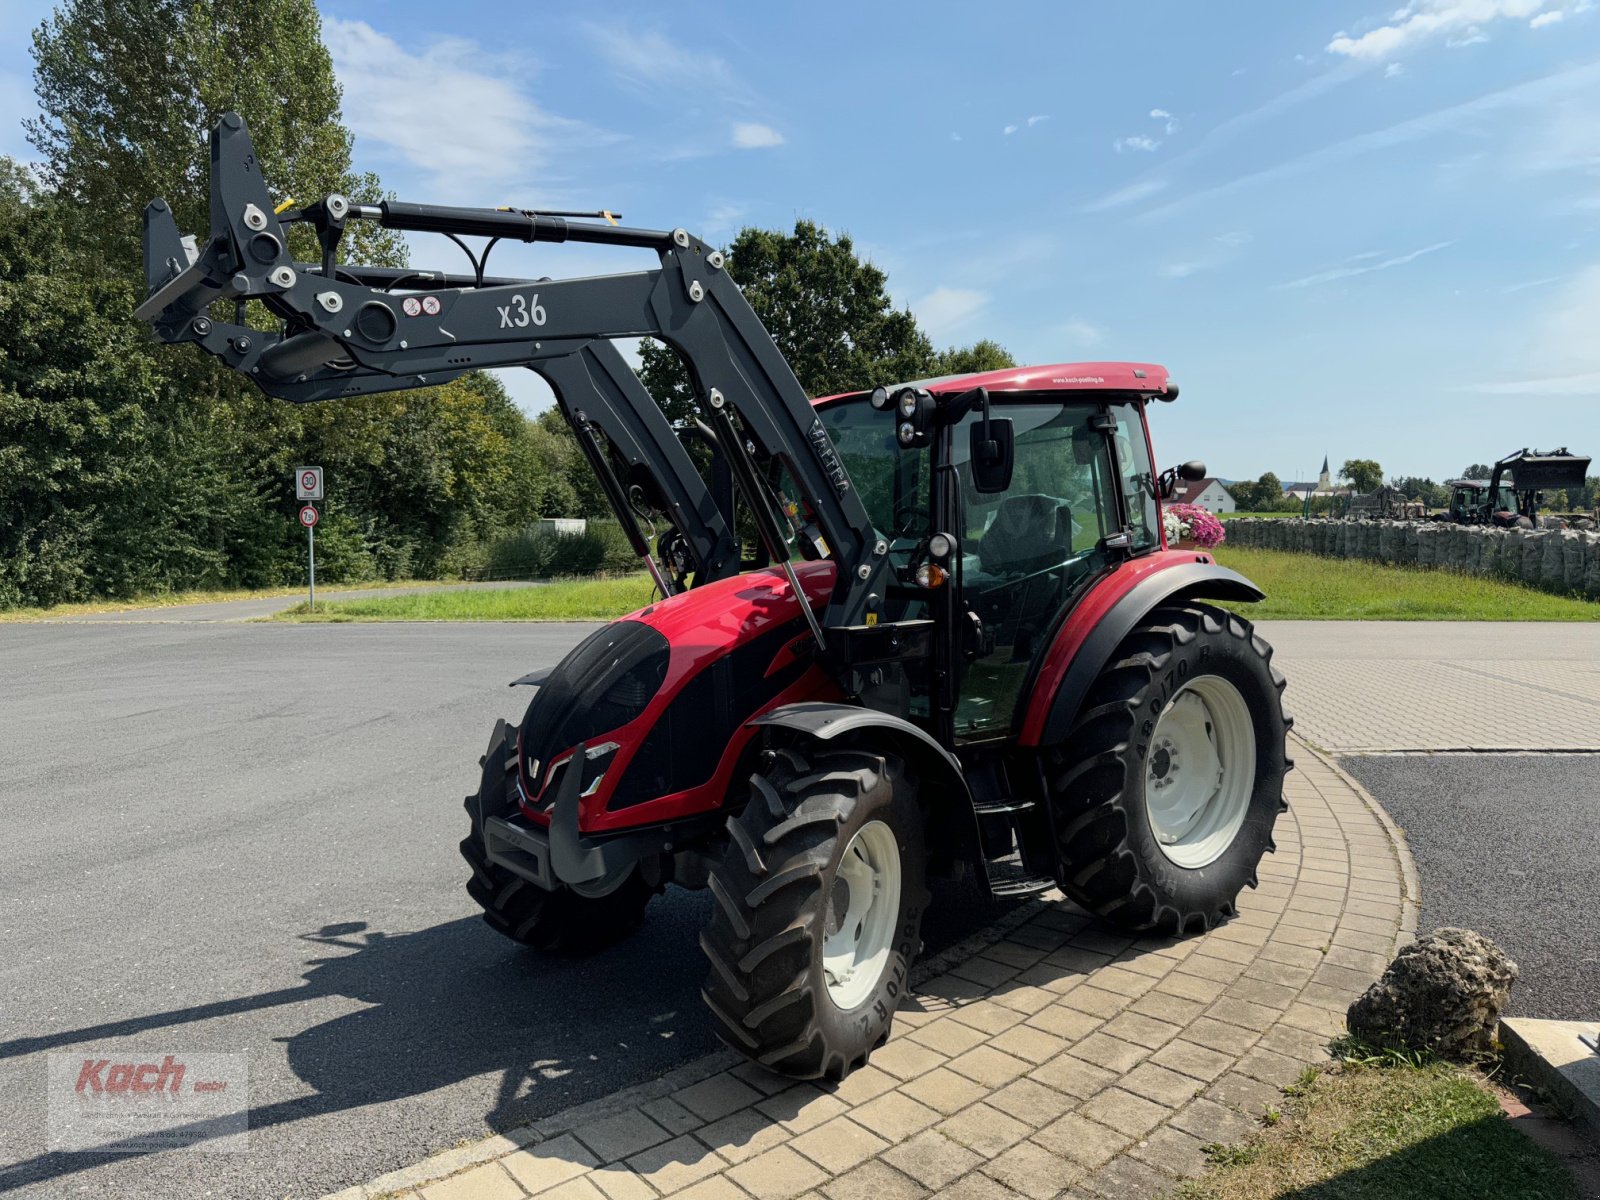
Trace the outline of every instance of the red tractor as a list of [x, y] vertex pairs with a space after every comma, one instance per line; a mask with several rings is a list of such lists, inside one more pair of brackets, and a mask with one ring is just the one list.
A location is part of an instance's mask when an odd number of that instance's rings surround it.
[[[1103, 363], [1018, 368], [809, 400], [714, 251], [682, 230], [650, 231], [532, 211], [352, 204], [339, 195], [275, 214], [241, 120], [230, 113], [212, 134], [212, 236], [203, 247], [182, 238], [162, 201], [145, 210], [148, 298], [137, 311], [166, 342], [195, 342], [278, 397], [301, 402], [437, 383], [480, 367], [526, 364], [546, 379], [663, 599], [592, 633], [557, 666], [517, 681], [536, 688], [522, 721], [495, 727], [461, 849], [473, 872], [467, 888], [496, 930], [542, 950], [592, 949], [630, 932], [666, 885], [711, 889], [715, 914], [700, 939], [710, 965], [703, 995], [725, 1041], [756, 1060], [794, 1076], [841, 1078], [884, 1042], [919, 948], [928, 877], [974, 871], [993, 894], [1017, 896], [1057, 887], [1092, 912], [1131, 931], [1200, 932], [1227, 920], [1272, 840], [1286, 768], [1283, 680], [1250, 623], [1208, 602], [1259, 600], [1257, 588], [1204, 554], [1165, 548], [1159, 502], [1177, 475], [1203, 476], [1199, 463], [1157, 474], [1146, 429], [1146, 409], [1177, 394], [1159, 365]], [[631, 246], [655, 252], [657, 267], [631, 274], [540, 282], [462, 274], [403, 272], [336, 263], [340, 235], [353, 219], [411, 231]], [[701, 414], [690, 426], [672, 427], [610, 341], [640, 335], [672, 344], [689, 368]], [[313, 224], [323, 261], [299, 262], [288, 251], [285, 224]], [[245, 301], [258, 300], [282, 324], [252, 328]]]

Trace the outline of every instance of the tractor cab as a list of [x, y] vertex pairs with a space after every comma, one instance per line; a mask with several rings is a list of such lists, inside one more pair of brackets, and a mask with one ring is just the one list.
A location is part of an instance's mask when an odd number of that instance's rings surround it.
[[[878, 392], [896, 407], [981, 392], [987, 402], [971, 402], [946, 431], [907, 437], [903, 413], [878, 411], [869, 392], [820, 400], [819, 413], [905, 587], [949, 588], [960, 652], [952, 731], [959, 742], [1004, 736], [1013, 726], [1025, 684], [1067, 613], [1093, 583], [1127, 559], [1161, 548], [1156, 482], [1141, 407], [1150, 396], [1175, 394], [1158, 366], [1095, 364], [1022, 369], [916, 383]], [[951, 486], [941, 491], [933, 479], [942, 438]], [[912, 596], [898, 619], [929, 615], [929, 600]], [[913, 714], [925, 717], [926, 700], [913, 697]], [[1115, 371], [1128, 390], [1105, 386]]]

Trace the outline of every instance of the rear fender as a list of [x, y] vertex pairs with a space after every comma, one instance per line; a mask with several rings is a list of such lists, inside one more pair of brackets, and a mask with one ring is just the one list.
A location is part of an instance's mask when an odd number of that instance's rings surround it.
[[955, 860], [980, 861], [982, 857], [973, 797], [959, 760], [929, 733], [903, 718], [850, 704], [830, 702], [802, 702], [778, 707], [748, 722], [746, 728], [828, 742], [847, 736], [861, 744], [891, 750], [904, 758], [920, 782], [920, 794], [929, 819], [927, 841], [930, 860], [940, 865]]
[[1254, 602], [1264, 599], [1264, 593], [1242, 575], [1195, 553], [1172, 551], [1150, 556], [1135, 568], [1130, 563], [1090, 591], [1058, 631], [1042, 666], [1018, 736], [1022, 745], [1054, 745], [1064, 740], [1090, 687], [1109, 662], [1118, 645], [1155, 607], [1174, 602], [1203, 599]]

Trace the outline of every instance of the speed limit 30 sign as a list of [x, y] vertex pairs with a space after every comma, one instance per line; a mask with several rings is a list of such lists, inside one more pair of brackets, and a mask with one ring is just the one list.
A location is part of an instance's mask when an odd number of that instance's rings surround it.
[[300, 500], [321, 500], [324, 495], [323, 469], [319, 466], [304, 466], [296, 468], [296, 497]]

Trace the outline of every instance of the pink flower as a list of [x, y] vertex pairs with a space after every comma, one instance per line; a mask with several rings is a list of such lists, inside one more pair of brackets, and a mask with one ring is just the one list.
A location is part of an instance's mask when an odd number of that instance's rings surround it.
[[1223, 542], [1226, 536], [1223, 524], [1213, 515], [1199, 506], [1181, 503], [1164, 506], [1164, 511], [1176, 517], [1181, 524], [1183, 536], [1189, 537], [1200, 547], [1210, 549]]

